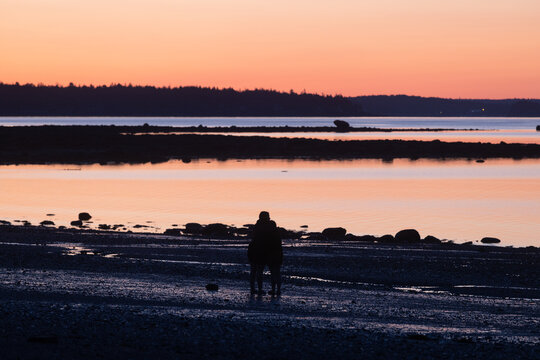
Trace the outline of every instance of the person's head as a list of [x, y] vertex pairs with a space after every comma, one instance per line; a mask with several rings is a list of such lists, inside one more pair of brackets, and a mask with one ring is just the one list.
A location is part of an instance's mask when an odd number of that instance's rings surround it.
[[269, 221], [270, 219], [270, 217], [269, 212], [265, 211], [261, 211], [259, 215], [259, 220], [264, 221]]

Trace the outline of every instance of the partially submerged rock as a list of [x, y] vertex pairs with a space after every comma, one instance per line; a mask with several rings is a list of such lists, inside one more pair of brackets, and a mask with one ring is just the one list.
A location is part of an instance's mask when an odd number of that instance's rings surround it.
[[80, 212], [82, 213], [79, 213], [78, 217], [80, 221], [87, 221], [91, 219], [92, 217], [89, 213], [85, 212]]
[[497, 238], [491, 237], [485, 237], [481, 239], [481, 242], [485, 244], [496, 244], [501, 242], [501, 240]]
[[75, 226], [81, 227], [83, 225], [81, 220], [74, 220], [76, 221], [71, 221], [70, 225]]
[[334, 124], [337, 128], [337, 131], [340, 132], [345, 132], [349, 131], [350, 127], [350, 125], [348, 122], [341, 120], [336, 120], [335, 119]]
[[40, 225], [45, 226], [53, 226], [56, 224], [52, 221], [48, 220], [43, 220], [45, 221], [40, 222]]

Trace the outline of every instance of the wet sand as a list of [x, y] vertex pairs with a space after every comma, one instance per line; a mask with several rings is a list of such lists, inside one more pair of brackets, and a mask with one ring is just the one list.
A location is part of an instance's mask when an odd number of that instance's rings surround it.
[[[126, 234], [30, 227], [0, 226], [0, 346], [4, 359], [29, 358], [264, 358], [465, 358], [535, 358], [540, 341], [540, 250], [536, 248], [509, 248], [454, 245], [391, 245], [338, 242], [284, 240], [283, 293], [281, 297], [251, 296], [248, 291], [247, 239], [215, 239], [144, 234]], [[205, 286], [210, 283], [218, 284], [219, 291], [206, 291]]]

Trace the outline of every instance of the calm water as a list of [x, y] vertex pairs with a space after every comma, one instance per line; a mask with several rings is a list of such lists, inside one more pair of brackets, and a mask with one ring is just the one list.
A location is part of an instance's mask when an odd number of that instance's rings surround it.
[[387, 233], [394, 234], [402, 228], [417, 228], [423, 237], [429, 234], [459, 242], [478, 240], [485, 236], [494, 236], [502, 239], [502, 245], [527, 246], [540, 246], [540, 160], [488, 160], [484, 163], [461, 161], [402, 160], [386, 163], [376, 160], [333, 161], [278, 160], [214, 161], [201, 160], [186, 164], [174, 161], [162, 164], [107, 166], [74, 166], [58, 165], [0, 166], [0, 217], [7, 220], [25, 219], [35, 223], [47, 219], [55, 221], [56, 225], [68, 225], [80, 211], [89, 211], [94, 217], [94, 227], [99, 223], [154, 226], [145, 230], [160, 232], [174, 224], [180, 225], [193, 221], [204, 223], [217, 222], [239, 225], [254, 222], [260, 210], [268, 210], [279, 225], [293, 229], [309, 224], [309, 231], [319, 231], [328, 226], [343, 226], [351, 233], [382, 235]]

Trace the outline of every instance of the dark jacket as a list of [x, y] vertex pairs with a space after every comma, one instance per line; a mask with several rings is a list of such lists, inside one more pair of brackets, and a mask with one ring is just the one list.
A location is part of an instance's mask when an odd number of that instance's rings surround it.
[[251, 264], [256, 264], [275, 265], [282, 264], [283, 258], [282, 245], [278, 230], [275, 222], [271, 220], [270, 221], [258, 220], [253, 230], [252, 240], [248, 247], [248, 258]]

